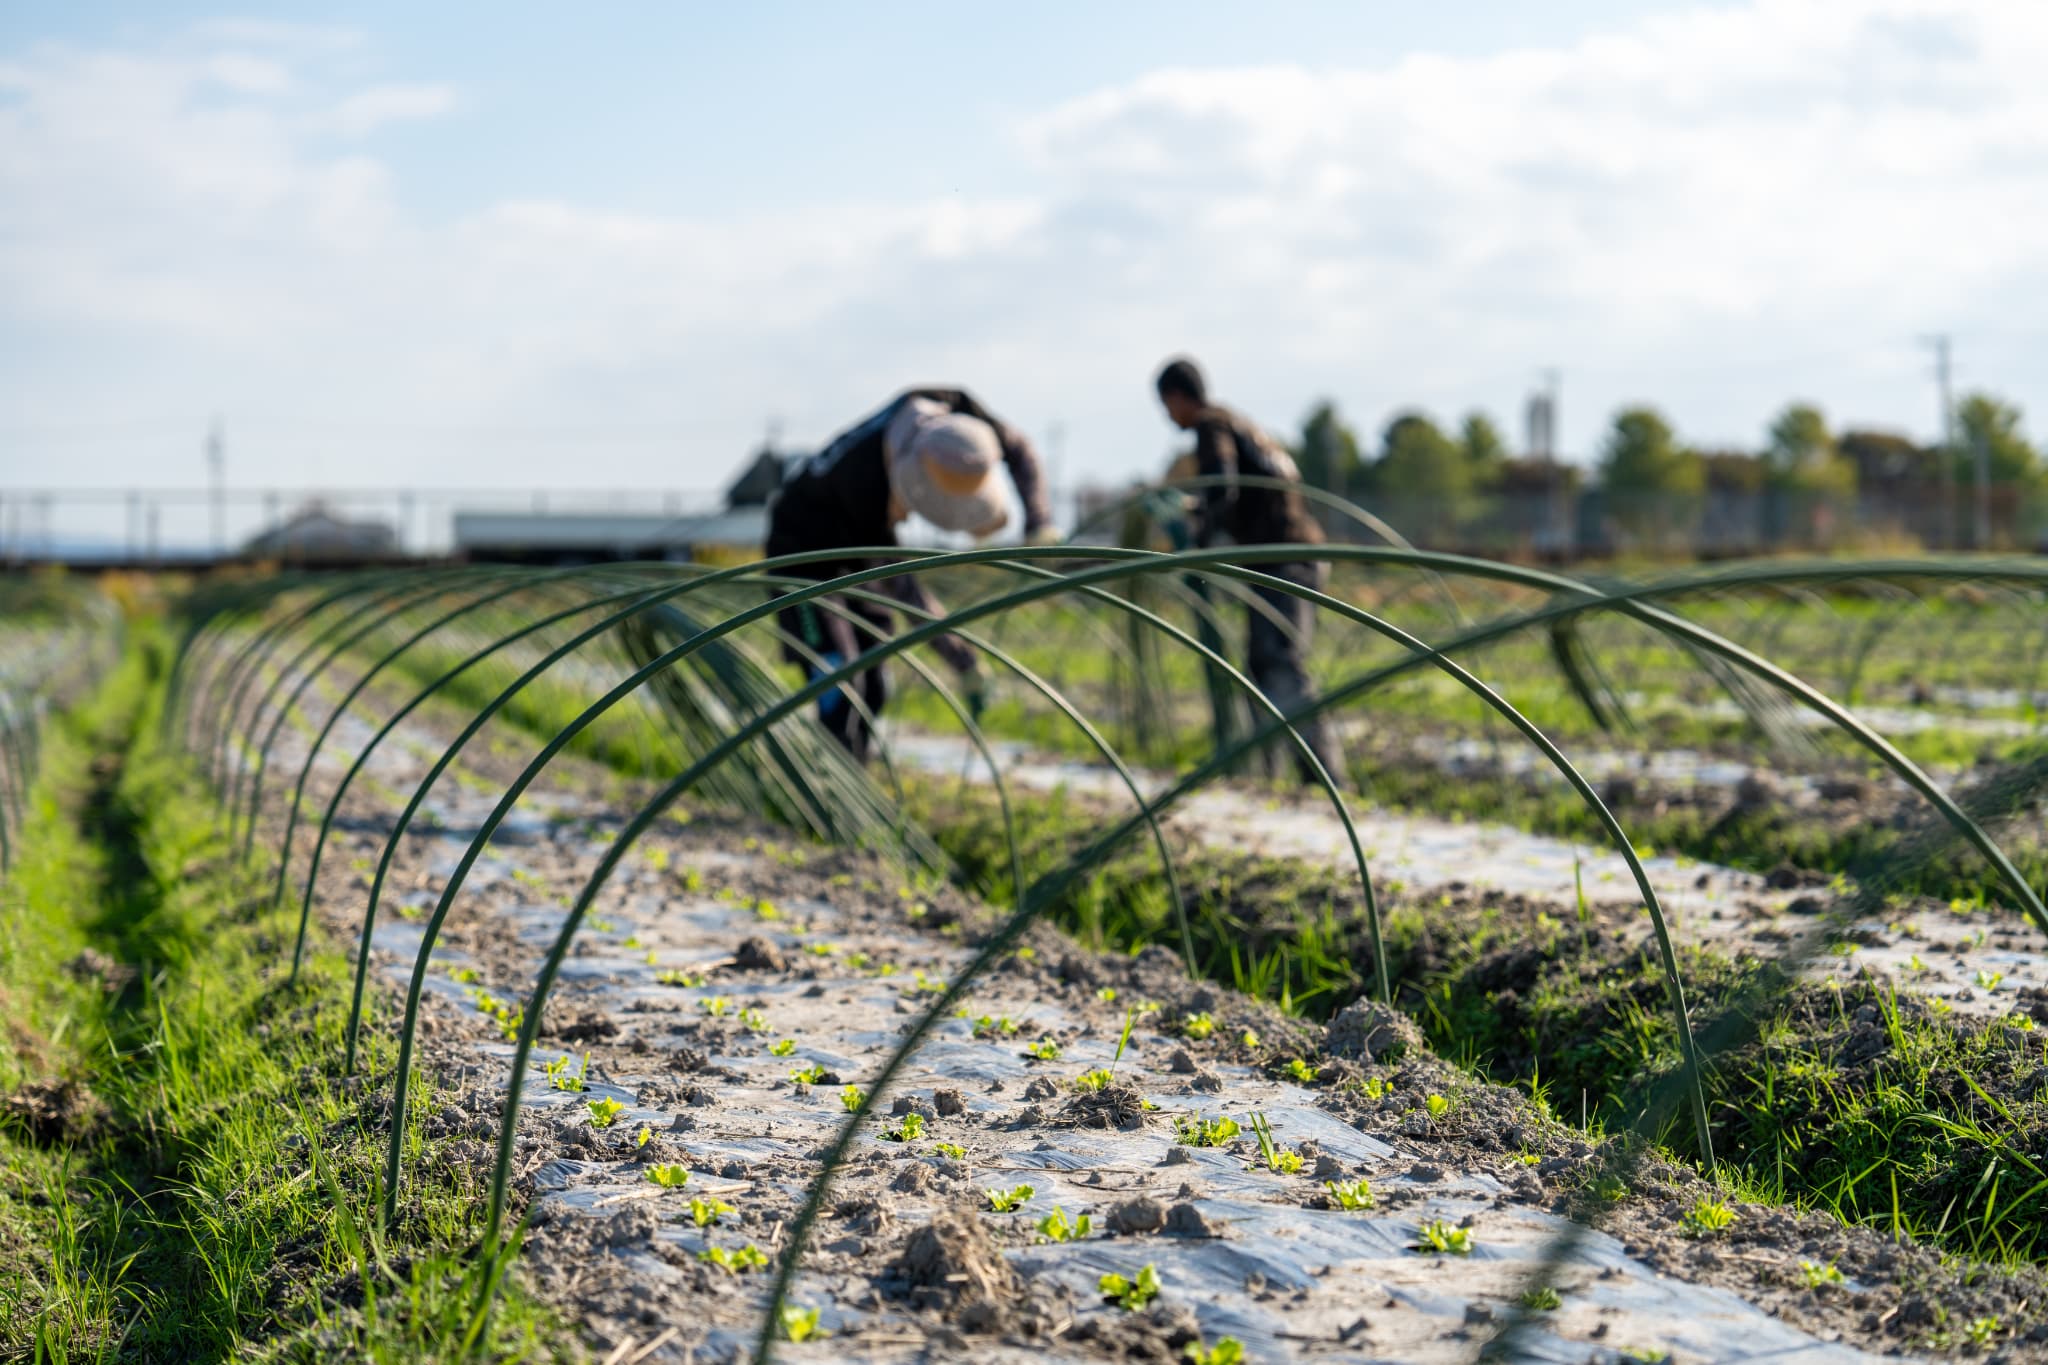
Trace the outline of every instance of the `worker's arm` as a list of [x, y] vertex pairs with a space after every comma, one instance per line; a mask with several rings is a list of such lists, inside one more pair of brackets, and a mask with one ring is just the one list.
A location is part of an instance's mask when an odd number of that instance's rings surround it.
[[1195, 543], [1198, 548], [1207, 548], [1218, 533], [1231, 526], [1239, 491], [1237, 482], [1238, 462], [1235, 438], [1223, 422], [1205, 421], [1197, 428], [1196, 469], [1197, 476], [1222, 478], [1222, 482], [1209, 485], [1200, 490], [1199, 510], [1195, 520]]
[[973, 395], [962, 389], [912, 390], [912, 395], [943, 403], [955, 412], [975, 417], [986, 422], [997, 432], [1002, 448], [1004, 461], [1024, 511], [1024, 535], [1027, 540], [1036, 539], [1051, 523], [1051, 516], [1039, 458], [1031, 441], [1021, 430], [999, 418], [983, 406]]
[[[886, 593], [914, 611], [936, 617], [945, 615], [943, 606], [924, 585], [920, 576], [905, 574], [886, 579], [883, 586]], [[965, 675], [977, 672], [977, 657], [971, 648], [950, 633], [935, 638], [932, 643], [943, 660], [958, 673]], [[919, 617], [916, 624], [923, 624], [924, 617]]]

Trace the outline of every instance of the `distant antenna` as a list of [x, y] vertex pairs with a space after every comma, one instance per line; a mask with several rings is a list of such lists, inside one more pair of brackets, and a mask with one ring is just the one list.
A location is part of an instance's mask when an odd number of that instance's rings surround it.
[[[1922, 338], [1922, 343], [1932, 348], [1935, 356], [1935, 374], [1941, 411], [1942, 455], [1940, 466], [1942, 489], [1942, 520], [1937, 542], [1937, 548], [1951, 548], [1955, 537], [1956, 505], [1954, 464], [1957, 447], [1955, 436], [1955, 412], [1951, 389], [1951, 352], [1949, 335], [1944, 333]], [[1980, 467], [1980, 498], [1983, 494], [1984, 474]]]
[[219, 415], [214, 415], [205, 444], [205, 455], [208, 466], [210, 483], [212, 548], [217, 557], [225, 551], [224, 436], [222, 420]]
[[1555, 462], [1557, 450], [1557, 422], [1560, 375], [1558, 370], [1552, 368], [1539, 371], [1544, 387], [1529, 396], [1525, 409], [1525, 442], [1529, 457], [1548, 462]]

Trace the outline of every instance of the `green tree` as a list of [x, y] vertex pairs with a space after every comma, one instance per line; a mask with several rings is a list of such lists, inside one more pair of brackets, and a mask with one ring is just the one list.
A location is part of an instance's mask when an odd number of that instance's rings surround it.
[[1957, 447], [1957, 479], [1966, 485], [1974, 476], [1976, 453], [1981, 446], [1987, 453], [1991, 481], [1995, 484], [2031, 484], [2039, 480], [2042, 474], [2040, 455], [2021, 431], [2022, 414], [2018, 407], [1987, 393], [1977, 392], [1965, 396], [1956, 408]]
[[1307, 484], [1340, 494], [1346, 493], [1358, 483], [1364, 464], [1357, 433], [1341, 419], [1333, 402], [1326, 399], [1317, 403], [1303, 421], [1300, 439], [1294, 453], [1298, 469]]
[[1652, 407], [1636, 406], [1618, 411], [1602, 449], [1600, 469], [1603, 486], [1612, 494], [1697, 496], [1705, 487], [1705, 471], [1697, 455], [1679, 445], [1666, 419]]
[[1463, 498], [1473, 490], [1471, 471], [1460, 447], [1426, 415], [1406, 411], [1390, 421], [1383, 434], [1381, 455], [1373, 468], [1373, 483], [1378, 492], [1396, 496], [1450, 500]]
[[1509, 456], [1505, 440], [1491, 418], [1482, 412], [1474, 411], [1467, 414], [1461, 423], [1458, 444], [1475, 487], [1491, 489], [1501, 481]]
[[1771, 487], [1807, 493], [1847, 495], [1855, 493], [1858, 471], [1854, 462], [1842, 455], [1821, 411], [1814, 405], [1796, 402], [1787, 406], [1771, 424], [1762, 457]]
[[1615, 522], [1641, 544], [1653, 548], [1677, 549], [1696, 522], [1701, 512], [1707, 472], [1699, 455], [1679, 445], [1668, 422], [1655, 409], [1638, 405], [1618, 411], [1602, 449], [1600, 471], [1609, 510]]

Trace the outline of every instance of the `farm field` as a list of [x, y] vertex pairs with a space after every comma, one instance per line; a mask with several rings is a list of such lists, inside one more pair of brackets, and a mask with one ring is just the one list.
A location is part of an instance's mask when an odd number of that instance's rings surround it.
[[2043, 912], [2041, 571], [2033, 562], [1745, 563], [1595, 580], [1346, 546], [1319, 609], [1311, 661], [1344, 759], [1328, 790], [1273, 783], [1265, 763], [1286, 729], [1221, 662], [1242, 639], [1244, 574], [1221, 559], [1078, 550], [971, 552], [922, 563], [994, 679], [979, 722], [936, 663], [901, 653], [876, 763], [859, 768], [811, 721], [816, 683], [780, 663], [769, 569], [464, 569], [193, 584], [20, 582], [1, 601], [6, 1042], [1, 1050], [0, 1350], [34, 1359], [359, 1358], [1292, 1360], [2048, 1358], [2048, 912]]

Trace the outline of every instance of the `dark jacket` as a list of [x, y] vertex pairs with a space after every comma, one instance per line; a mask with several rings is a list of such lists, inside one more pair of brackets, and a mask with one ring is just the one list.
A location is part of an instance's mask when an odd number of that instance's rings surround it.
[[1320, 543], [1326, 538], [1295, 487], [1279, 488], [1239, 484], [1234, 476], [1243, 474], [1299, 485], [1301, 476], [1286, 448], [1239, 414], [1216, 404], [1204, 409], [1195, 426], [1197, 474], [1204, 476], [1224, 476], [1227, 481], [1199, 489], [1195, 542], [1205, 548], [1220, 534], [1239, 544]]
[[[1022, 432], [998, 419], [963, 389], [919, 388], [905, 391], [876, 413], [839, 435], [789, 474], [769, 511], [765, 554], [770, 557], [816, 550], [892, 546], [899, 542], [889, 515], [890, 491], [884, 436], [903, 403], [922, 398], [990, 423], [1000, 438], [1004, 461], [1024, 509], [1024, 530], [1027, 535], [1050, 523], [1050, 516], [1036, 452]], [[907, 605], [936, 613], [941, 607], [915, 576], [903, 575], [876, 585]], [[852, 559], [811, 564], [792, 572], [820, 580], [865, 567], [866, 560]], [[958, 669], [972, 662], [972, 653], [948, 635], [936, 642], [943, 657]]]

